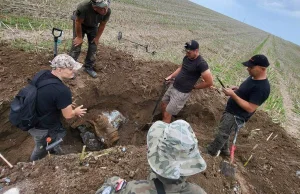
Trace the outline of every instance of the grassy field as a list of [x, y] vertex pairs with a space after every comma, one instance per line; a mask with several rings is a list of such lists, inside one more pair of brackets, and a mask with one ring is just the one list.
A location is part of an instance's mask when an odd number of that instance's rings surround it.
[[[101, 44], [108, 45], [127, 52], [138, 58], [149, 60], [165, 60], [180, 64], [183, 56], [182, 52], [184, 43], [191, 39], [199, 40], [201, 53], [208, 62], [214, 75], [218, 75], [227, 85], [239, 85], [248, 75], [246, 70], [240, 63], [255, 54], [261, 53], [267, 55], [272, 65], [269, 70], [269, 78], [272, 84], [272, 92], [270, 98], [261, 108], [269, 112], [275, 121], [286, 122], [287, 118], [286, 114], [300, 115], [299, 88], [299, 82], [300, 76], [295, 72], [300, 72], [298, 64], [300, 60], [300, 47], [260, 30], [185, 0], [114, 0], [111, 5], [112, 13], [110, 20], [101, 39]], [[76, 0], [63, 1], [59, 0], [43, 0], [39, 1], [31, 0], [24, 1], [18, 0], [12, 1], [2, 0], [0, 4], [0, 33], [2, 41], [9, 41], [13, 46], [27, 50], [38, 52], [45, 51], [52, 52], [53, 40], [51, 33], [52, 27], [57, 27], [64, 30], [62, 42], [59, 46], [59, 52], [67, 52], [71, 44], [72, 24], [70, 17], [77, 4], [82, 1]], [[124, 38], [149, 46], [149, 52], [156, 51], [155, 55], [148, 54], [143, 47], [139, 47], [125, 40], [117, 41], [117, 35], [121, 30]]]

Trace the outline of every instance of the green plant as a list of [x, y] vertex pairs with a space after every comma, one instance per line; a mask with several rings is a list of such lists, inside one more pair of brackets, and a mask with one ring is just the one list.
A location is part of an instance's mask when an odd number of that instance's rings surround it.
[[268, 37], [257, 47], [256, 48], [253, 53], [253, 55], [259, 54], [264, 45], [267, 41], [269, 39], [270, 35], [268, 35]]

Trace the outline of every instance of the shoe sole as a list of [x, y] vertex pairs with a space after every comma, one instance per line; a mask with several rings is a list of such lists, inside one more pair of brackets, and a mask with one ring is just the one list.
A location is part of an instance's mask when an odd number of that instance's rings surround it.
[[85, 70], [85, 72], [93, 78], [96, 78], [97, 76], [97, 74], [94, 76], [90, 74], [90, 73]]

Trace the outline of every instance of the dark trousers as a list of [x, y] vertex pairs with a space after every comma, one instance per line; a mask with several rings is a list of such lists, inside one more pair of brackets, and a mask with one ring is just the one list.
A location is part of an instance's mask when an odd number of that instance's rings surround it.
[[[33, 138], [35, 143], [35, 146], [30, 158], [31, 161], [34, 161], [39, 160], [43, 158], [47, 155], [46, 147], [47, 145], [46, 138], [50, 136], [52, 140], [50, 143], [50, 144], [62, 138], [66, 135], [66, 130], [62, 128], [60, 128], [57, 130], [56, 130], [49, 134], [49, 130], [48, 130], [33, 128], [28, 131]], [[51, 153], [58, 154], [63, 154], [61, 147], [58, 145], [51, 150]]]
[[[86, 33], [87, 36], [88, 42], [88, 48], [87, 55], [86, 55], [84, 67], [92, 69], [94, 66], [95, 61], [96, 57], [97, 45], [93, 42], [92, 42], [95, 37], [96, 37], [98, 29], [97, 27], [87, 27], [83, 25], [82, 26], [82, 35], [83, 39]], [[69, 55], [71, 56], [77, 61], [79, 56], [81, 52], [81, 48], [82, 44], [78, 46], [75, 47], [72, 42], [72, 46]], [[74, 36], [76, 33], [73, 33]], [[72, 37], [74, 38], [76, 37]]]
[[234, 115], [227, 112], [224, 112], [219, 125], [218, 127], [218, 131], [214, 140], [207, 148], [210, 153], [214, 155], [216, 155], [219, 150], [224, 150], [224, 151], [229, 149], [229, 139], [232, 132], [240, 131], [238, 130], [243, 127], [245, 122], [244, 119], [238, 117]]

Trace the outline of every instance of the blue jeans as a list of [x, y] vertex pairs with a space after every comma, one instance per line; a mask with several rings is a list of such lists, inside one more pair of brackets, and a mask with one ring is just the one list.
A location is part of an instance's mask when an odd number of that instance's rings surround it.
[[[57, 130], [51, 131], [50, 135], [49, 132], [49, 131], [50, 130], [33, 128], [28, 131], [33, 138], [35, 143], [35, 146], [30, 158], [31, 161], [34, 161], [39, 160], [43, 158], [47, 155], [46, 147], [47, 145], [46, 138], [50, 136], [52, 140], [50, 143], [52, 143], [56, 141], [61, 138], [62, 138], [66, 135], [66, 131], [64, 128], [60, 128]], [[58, 146], [54, 147], [52, 153], [60, 155], [60, 154], [64, 154], [63, 153], [61, 148], [59, 144]]]

